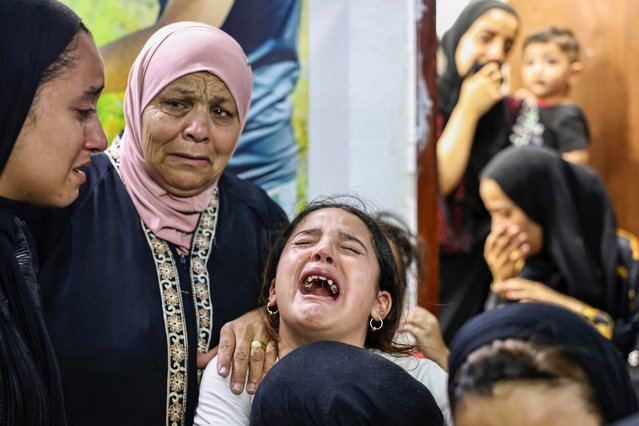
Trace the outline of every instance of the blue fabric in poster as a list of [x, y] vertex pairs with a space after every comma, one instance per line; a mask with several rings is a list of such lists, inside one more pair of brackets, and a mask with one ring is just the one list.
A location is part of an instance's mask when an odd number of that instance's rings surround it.
[[[238, 147], [227, 168], [241, 177], [253, 181], [268, 191], [295, 178], [297, 166], [297, 148], [291, 123], [292, 103], [290, 97], [298, 78], [300, 68], [298, 58], [297, 43], [299, 31], [301, 10], [301, 0], [236, 0], [233, 5], [221, 29], [236, 39], [245, 51], [254, 71], [254, 89], [249, 117]], [[168, 0], [159, 0], [161, 15]]]

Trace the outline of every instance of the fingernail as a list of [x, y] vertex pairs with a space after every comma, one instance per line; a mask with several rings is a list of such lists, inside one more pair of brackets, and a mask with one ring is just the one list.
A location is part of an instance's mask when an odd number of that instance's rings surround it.
[[237, 392], [241, 392], [242, 390], [242, 384], [238, 383], [234, 383], [232, 387], [233, 390]]
[[227, 372], [228, 374], [228, 369], [225, 367], [221, 367], [218, 371], [219, 374], [223, 376], [226, 376]]
[[252, 393], [254, 393], [256, 389], [256, 384], [254, 383], [249, 383], [247, 386], [247, 392]]

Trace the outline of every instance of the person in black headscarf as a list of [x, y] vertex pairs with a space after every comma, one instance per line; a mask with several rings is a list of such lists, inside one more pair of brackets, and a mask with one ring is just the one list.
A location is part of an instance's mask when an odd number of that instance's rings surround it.
[[66, 425], [60, 379], [55, 358], [43, 320], [37, 280], [38, 268], [30, 233], [19, 213], [27, 205], [63, 207], [71, 203], [78, 195], [78, 188], [85, 180], [83, 169], [89, 162], [90, 152], [106, 148], [106, 138], [95, 113], [96, 103], [103, 84], [103, 67], [96, 46], [77, 15], [57, 1], [3, 0], [0, 4], [0, 187], [0, 425]]
[[448, 389], [454, 421], [457, 426], [476, 424], [494, 424], [489, 421], [498, 418], [500, 424], [560, 424], [599, 425], [619, 420], [636, 412], [639, 408], [625, 364], [615, 348], [584, 320], [568, 310], [552, 305], [531, 303], [506, 305], [477, 316], [460, 329], [451, 346], [449, 385]]
[[478, 0], [470, 3], [462, 12], [451, 29], [444, 34], [441, 46], [447, 65], [439, 79], [438, 89], [440, 110], [439, 120], [443, 128], [437, 144], [439, 186], [442, 197], [439, 213], [440, 269], [440, 320], [446, 341], [450, 341], [456, 331], [468, 318], [481, 312], [490, 285], [490, 273], [482, 257], [484, 242], [489, 230], [489, 217], [480, 200], [478, 176], [481, 170], [498, 151], [509, 145], [508, 139], [512, 122], [501, 88], [503, 79], [500, 69], [510, 51], [519, 29], [519, 18], [511, 7], [501, 2], [492, 0]]
[[[622, 323], [630, 313], [630, 304], [623, 274], [618, 275], [618, 266], [623, 265], [622, 256], [625, 238], [617, 235], [615, 215], [606, 190], [599, 177], [592, 171], [563, 160], [557, 152], [538, 147], [513, 147], [501, 152], [486, 166], [481, 176], [480, 192], [485, 205], [492, 217], [492, 230], [486, 242], [485, 255], [493, 276], [493, 291], [508, 301], [532, 301], [558, 304], [588, 318], [606, 338], [613, 338], [613, 319]], [[621, 336], [616, 333], [615, 340], [623, 351], [629, 350], [618, 340]]]
[[329, 426], [334, 425], [444, 425], [444, 420], [432, 394], [401, 367], [365, 349], [333, 341], [319, 341], [307, 344], [293, 351], [277, 363], [266, 376], [257, 391], [252, 406], [250, 424], [254, 426], [279, 425], [307, 425], [312, 424]]

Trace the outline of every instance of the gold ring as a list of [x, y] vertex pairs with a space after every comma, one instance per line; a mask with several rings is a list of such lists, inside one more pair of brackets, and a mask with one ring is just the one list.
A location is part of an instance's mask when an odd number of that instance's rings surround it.
[[266, 350], [266, 344], [263, 342], [259, 340], [255, 340], [251, 342], [251, 348]]
[[521, 252], [518, 250], [516, 249], [512, 251], [511, 252], [509, 255], [509, 260], [512, 261], [518, 261], [521, 256]]
[[524, 258], [520, 258], [515, 262], [514, 269], [514, 274], [518, 276], [519, 276], [522, 270], [525, 265], [525, 260]]

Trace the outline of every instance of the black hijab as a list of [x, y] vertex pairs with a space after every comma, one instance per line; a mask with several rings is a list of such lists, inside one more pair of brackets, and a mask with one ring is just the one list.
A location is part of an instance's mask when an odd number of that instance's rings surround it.
[[[616, 283], [615, 267], [618, 256], [615, 215], [606, 190], [600, 179], [593, 171], [563, 160], [559, 154], [548, 149], [527, 146], [518, 148], [508, 148], [497, 155], [486, 167], [482, 173], [482, 178], [494, 179], [506, 195], [543, 229], [543, 253], [530, 259], [522, 271], [522, 277], [542, 281], [560, 291], [607, 312], [616, 318], [620, 314], [621, 288]], [[549, 272], [557, 271], [561, 279], [544, 281], [544, 271]]]
[[[0, 424], [23, 425], [62, 425], [66, 423], [59, 375], [54, 354], [44, 323], [38, 300], [37, 263], [29, 231], [17, 214], [25, 206], [0, 197]], [[27, 117], [44, 72], [68, 46], [81, 24], [79, 17], [63, 4], [53, 0], [0, 0], [0, 171], [4, 168]]]
[[453, 387], [455, 377], [462, 366], [474, 351], [495, 341], [514, 338], [546, 345], [559, 346], [568, 357], [581, 366], [593, 384], [597, 401], [606, 422], [616, 421], [636, 412], [639, 408], [627, 369], [626, 364], [612, 344], [600, 335], [598, 331], [582, 318], [570, 311], [548, 304], [522, 303], [502, 306], [475, 317], [462, 327], [451, 344], [451, 351], [449, 361], [449, 393], [452, 403]]
[[1, 0], [0, 5], [0, 94], [0, 130], [1, 134], [0, 147], [0, 170], [3, 169], [27, 116], [43, 73], [65, 49], [81, 25], [79, 17], [67, 7], [55, 0]]
[[443, 416], [430, 391], [402, 368], [390, 361], [368, 350], [333, 341], [320, 341], [304, 345], [285, 356], [270, 370], [260, 385], [253, 401], [250, 424], [254, 426], [263, 425], [322, 425], [326, 426], [349, 425], [444, 425]]

